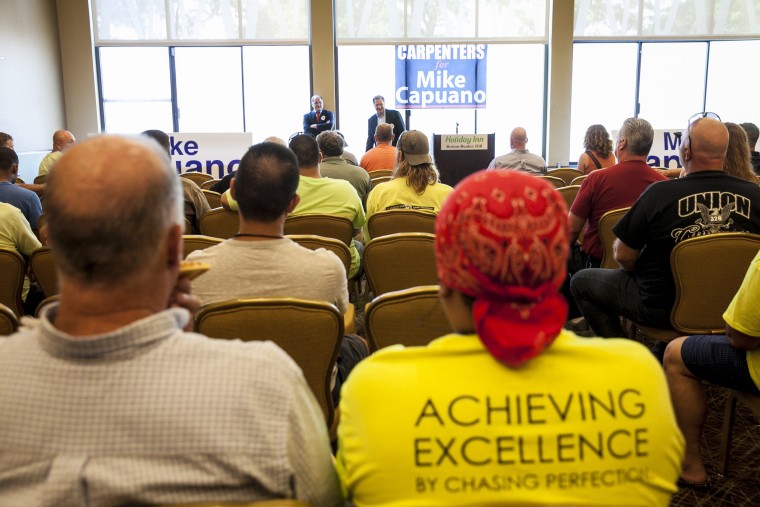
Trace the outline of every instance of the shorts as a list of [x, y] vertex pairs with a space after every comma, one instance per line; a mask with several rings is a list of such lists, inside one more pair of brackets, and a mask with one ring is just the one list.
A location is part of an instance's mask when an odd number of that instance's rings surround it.
[[747, 359], [747, 351], [735, 348], [729, 343], [725, 335], [696, 335], [688, 337], [682, 344], [681, 351], [682, 361], [692, 374], [701, 379], [716, 385], [748, 393], [760, 394], [760, 390], [755, 384], [750, 374]]

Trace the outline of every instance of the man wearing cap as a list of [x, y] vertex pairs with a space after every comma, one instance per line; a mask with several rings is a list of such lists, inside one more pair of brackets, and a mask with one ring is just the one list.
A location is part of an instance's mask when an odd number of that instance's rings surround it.
[[392, 124], [394, 136], [391, 144], [395, 147], [400, 136], [406, 129], [404, 121], [400, 113], [395, 110], [385, 108], [385, 98], [381, 95], [376, 95], [372, 100], [376, 113], [368, 119], [368, 133], [365, 152], [370, 150], [375, 144], [374, 136], [378, 125], [385, 123]]
[[[425, 211], [437, 214], [453, 189], [448, 185], [439, 182], [439, 173], [429, 152], [429, 144], [427, 136], [420, 131], [412, 130], [404, 133], [401, 137], [397, 146], [397, 161], [393, 177], [390, 181], [380, 184], [372, 190], [367, 201], [367, 217], [384, 210], [405, 209]], [[365, 232], [365, 240], [370, 238]]]
[[348, 162], [343, 156], [344, 139], [336, 132], [331, 131], [322, 133], [317, 136], [317, 141], [321, 157], [321, 161], [319, 165], [320, 172], [323, 177], [329, 178], [346, 180], [353, 186], [363, 203], [366, 201], [366, 197], [372, 189], [371, 180], [369, 174], [361, 168]]
[[512, 151], [504, 155], [499, 156], [492, 160], [487, 169], [512, 169], [519, 170], [533, 174], [539, 175], [547, 173], [547, 165], [545, 161], [541, 156], [529, 152], [526, 147], [528, 139], [525, 128], [517, 127], [511, 132], [510, 139], [510, 145]]
[[445, 203], [436, 221], [436, 255], [441, 302], [453, 332], [423, 347], [392, 346], [379, 351], [358, 365], [342, 389], [337, 465], [348, 499], [359, 507], [381, 505], [632, 505], [667, 506], [675, 490], [684, 444], [675, 420], [662, 369], [644, 346], [628, 340], [583, 339], [562, 328], [567, 314], [567, 303], [557, 291], [566, 275], [568, 244], [567, 210], [563, 200], [548, 182], [517, 171], [481, 171], [463, 179]]

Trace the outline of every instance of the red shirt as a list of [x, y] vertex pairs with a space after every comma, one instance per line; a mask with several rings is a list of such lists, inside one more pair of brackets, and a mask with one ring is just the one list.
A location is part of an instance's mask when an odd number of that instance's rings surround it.
[[631, 206], [651, 183], [668, 179], [641, 161], [627, 161], [602, 169], [590, 172], [584, 180], [570, 210], [575, 215], [588, 221], [583, 239], [582, 250], [591, 256], [601, 259], [603, 250], [598, 233], [598, 222], [602, 215], [608, 211]]

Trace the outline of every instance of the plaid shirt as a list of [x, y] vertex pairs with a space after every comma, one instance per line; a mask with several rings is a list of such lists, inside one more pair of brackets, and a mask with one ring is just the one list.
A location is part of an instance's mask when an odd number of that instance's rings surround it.
[[248, 502], [262, 499], [294, 497], [315, 505], [340, 505], [342, 500], [330, 452], [323, 416], [297, 365], [273, 343], [212, 340], [200, 335], [181, 331], [189, 317], [185, 310], [167, 310], [107, 334], [77, 340], [56, 330], [51, 323], [58, 307], [52, 305], [40, 320], [29, 319], [19, 332], [0, 341], [0, 506], [99, 506], [142, 503]]

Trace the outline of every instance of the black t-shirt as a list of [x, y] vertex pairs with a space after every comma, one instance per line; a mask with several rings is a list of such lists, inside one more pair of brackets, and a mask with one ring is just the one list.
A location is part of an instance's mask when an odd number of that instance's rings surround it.
[[229, 189], [231, 180], [235, 177], [236, 171], [234, 171], [224, 176], [221, 180], [210, 187], [210, 190], [223, 194]]
[[[675, 287], [670, 266], [670, 254], [676, 243], [693, 237], [722, 232], [745, 232], [760, 234], [760, 186], [725, 174], [721, 171], [705, 171], [691, 174], [684, 178], [654, 183], [642, 194], [629, 211], [612, 230], [617, 237], [628, 246], [641, 252], [635, 268], [635, 276], [643, 296], [642, 304], [648, 307], [672, 308], [675, 298]], [[731, 263], [730, 252], [726, 252], [726, 261]]]

